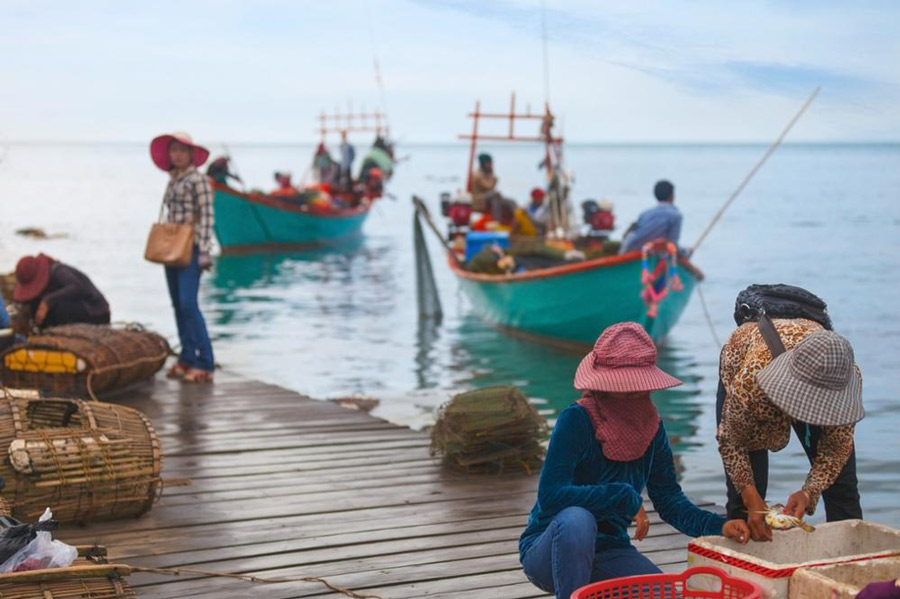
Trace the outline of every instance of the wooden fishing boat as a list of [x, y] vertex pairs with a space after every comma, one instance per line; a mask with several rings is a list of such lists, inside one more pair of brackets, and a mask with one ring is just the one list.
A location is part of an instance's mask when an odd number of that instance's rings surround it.
[[[222, 179], [213, 182], [214, 196], [215, 232], [223, 253], [274, 250], [301, 250], [315, 247], [340, 245], [361, 235], [363, 225], [374, 202], [383, 195], [383, 185], [393, 173], [393, 157], [386, 117], [380, 112], [347, 113], [323, 114], [319, 116], [320, 151], [327, 153], [325, 142], [328, 135], [338, 133], [344, 138], [350, 133], [369, 132], [376, 135], [375, 142], [363, 159], [358, 180], [343, 181], [342, 191], [337, 191], [333, 183], [306, 186], [287, 195], [242, 192], [224, 183]], [[332, 168], [338, 168], [328, 155], [327, 160]]]
[[477, 314], [491, 323], [526, 335], [592, 344], [605, 327], [619, 322], [632, 321], [641, 323], [655, 341], [660, 342], [674, 327], [688, 303], [692, 291], [698, 280], [702, 280], [702, 273], [686, 260], [679, 260], [677, 272], [682, 285], [681, 290], [669, 293], [659, 304], [656, 316], [649, 316], [648, 307], [640, 296], [643, 290], [641, 251], [628, 254], [573, 263], [555, 267], [504, 275], [492, 275], [469, 272], [453, 259], [448, 262]]
[[[529, 270], [518, 269], [506, 274], [487, 274], [471, 271], [463, 261], [461, 243], [465, 237], [465, 225], [461, 234], [458, 221], [451, 224], [451, 237], [456, 237], [453, 245], [442, 236], [421, 199], [413, 198], [418, 211], [441, 238], [448, 255], [450, 267], [473, 306], [475, 312], [489, 322], [511, 332], [559, 344], [592, 343], [605, 327], [623, 321], [640, 322], [657, 343], [661, 342], [677, 323], [703, 273], [679, 254], [674, 245], [663, 240], [647, 244], [641, 251], [589, 259], [560, 260]], [[549, 220], [543, 242], [558, 248], [572, 248], [575, 236], [569, 220], [568, 196], [570, 181], [562, 164], [562, 138], [552, 135], [554, 116], [547, 105], [541, 114], [517, 113], [513, 96], [509, 113], [482, 113], [479, 103], [469, 117], [474, 120], [473, 132], [459, 137], [470, 140], [468, 192], [471, 188], [476, 145], [479, 140], [541, 143], [544, 147], [543, 165], [546, 171]], [[508, 132], [503, 135], [484, 135], [479, 133], [479, 122], [484, 119], [507, 120]], [[514, 129], [516, 121], [540, 121], [539, 136], [517, 136]]]
[[365, 200], [356, 207], [339, 210], [319, 210], [306, 204], [297, 203], [275, 196], [242, 192], [220, 183], [213, 183], [214, 193], [215, 232], [223, 253], [270, 249], [301, 249], [326, 245], [335, 245], [361, 235], [363, 225], [373, 204]]

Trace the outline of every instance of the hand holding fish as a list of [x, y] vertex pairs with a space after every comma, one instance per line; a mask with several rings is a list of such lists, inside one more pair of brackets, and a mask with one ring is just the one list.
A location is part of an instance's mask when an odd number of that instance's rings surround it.
[[772, 540], [772, 530], [766, 522], [765, 515], [768, 511], [768, 507], [754, 486], [749, 486], [743, 490], [741, 494], [748, 511], [748, 525], [750, 529], [752, 540], [759, 542]]
[[784, 512], [797, 518], [802, 519], [810, 503], [810, 496], [805, 490], [801, 490], [789, 496]]

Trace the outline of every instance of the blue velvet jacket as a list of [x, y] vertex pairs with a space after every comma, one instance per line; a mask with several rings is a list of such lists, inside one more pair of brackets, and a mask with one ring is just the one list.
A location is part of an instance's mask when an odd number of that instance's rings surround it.
[[531, 512], [527, 526], [519, 541], [520, 559], [559, 512], [570, 506], [584, 507], [594, 515], [598, 523], [596, 551], [630, 545], [627, 528], [642, 504], [641, 492], [646, 487], [649, 496], [661, 518], [683, 533], [690, 536], [719, 535], [726, 520], [717, 514], [696, 507], [684, 494], [676, 478], [672, 453], [664, 426], [660, 423], [659, 429], [644, 455], [634, 461], [620, 462], [607, 459], [602, 452], [587, 411], [581, 405], [573, 404], [561, 412], [554, 428], [540, 477], [537, 500]]

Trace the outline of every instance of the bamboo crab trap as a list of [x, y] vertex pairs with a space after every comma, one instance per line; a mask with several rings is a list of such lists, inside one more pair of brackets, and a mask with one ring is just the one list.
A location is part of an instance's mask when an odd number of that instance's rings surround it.
[[78, 546], [79, 557], [70, 567], [9, 573], [0, 575], [0, 599], [133, 599], [137, 597], [125, 578], [132, 572], [128, 566], [107, 563], [105, 548]]
[[60, 522], [80, 522], [138, 516], [150, 510], [158, 494], [162, 461], [159, 439], [149, 420], [137, 410], [119, 405], [70, 399], [40, 399], [6, 391], [0, 394], [0, 448], [8, 448], [8, 457], [0, 462], [0, 475], [7, 482], [3, 494], [13, 516], [23, 521], [35, 521], [48, 506]]
[[12, 347], [0, 354], [0, 380], [6, 387], [36, 389], [50, 394], [79, 397], [87, 396], [95, 398], [95, 394], [121, 388], [152, 376], [162, 368], [169, 354], [169, 345], [163, 337], [134, 325], [129, 325], [123, 328], [106, 325], [74, 324], [45, 329], [41, 334], [30, 336], [25, 344]]
[[431, 433], [431, 455], [442, 455], [444, 463], [453, 468], [481, 472], [512, 470], [523, 470], [530, 473], [541, 466], [544, 450], [541, 441], [547, 436], [548, 428], [546, 422], [522, 392], [513, 387], [496, 386], [458, 394], [442, 407]]

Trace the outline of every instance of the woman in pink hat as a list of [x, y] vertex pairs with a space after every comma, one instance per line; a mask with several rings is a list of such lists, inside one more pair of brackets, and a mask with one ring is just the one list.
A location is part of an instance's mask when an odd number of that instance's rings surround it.
[[680, 385], [680, 381], [656, 367], [657, 348], [639, 323], [626, 322], [611, 326], [604, 331], [576, 371], [575, 388], [584, 391], [581, 399], [561, 412], [556, 422], [540, 477], [537, 500], [519, 544], [520, 560], [529, 580], [544, 591], [556, 594], [557, 599], [568, 599], [575, 590], [589, 583], [612, 578], [661, 572], [631, 544], [626, 528], [633, 522], [637, 525], [633, 539], [642, 541], [650, 528], [641, 495], [645, 488], [661, 519], [689, 536], [724, 535], [746, 544], [750, 532], [744, 520], [728, 520], [714, 513], [700, 509], [687, 499], [676, 479], [673, 456], [663, 424], [650, 396], [650, 392]]
[[209, 151], [193, 142], [186, 132], [160, 135], [150, 143], [150, 154], [155, 165], [170, 175], [164, 198], [169, 223], [194, 223], [194, 246], [192, 262], [186, 267], [164, 267], [182, 349], [178, 362], [168, 372], [169, 378], [179, 378], [186, 382], [211, 383], [213, 379], [214, 361], [212, 346], [198, 302], [200, 273], [211, 268], [211, 252], [213, 217], [213, 193], [208, 179], [197, 170], [209, 157]]

